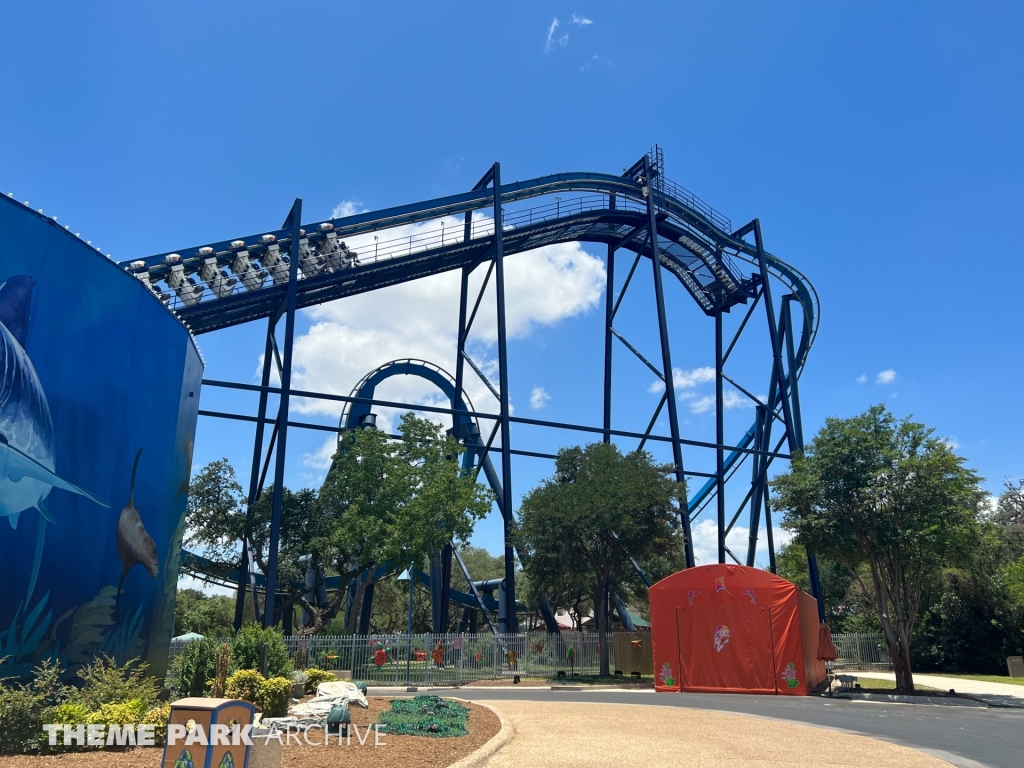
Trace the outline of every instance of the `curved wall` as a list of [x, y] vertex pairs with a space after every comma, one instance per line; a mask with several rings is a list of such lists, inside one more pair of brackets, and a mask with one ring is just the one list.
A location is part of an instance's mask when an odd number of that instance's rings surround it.
[[25, 675], [44, 658], [59, 659], [70, 672], [102, 652], [123, 661], [138, 657], [150, 662], [152, 672], [163, 673], [173, 623], [174, 601], [203, 362], [190, 333], [140, 282], [53, 221], [8, 198], [0, 196], [0, 657], [10, 657], [0, 670], [5, 675]]

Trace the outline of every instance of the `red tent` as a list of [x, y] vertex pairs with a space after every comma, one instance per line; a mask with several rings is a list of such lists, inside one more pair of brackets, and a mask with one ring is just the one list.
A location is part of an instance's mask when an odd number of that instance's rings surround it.
[[763, 570], [741, 566], [716, 564], [686, 569], [655, 583], [649, 590], [656, 691], [775, 693], [789, 695], [806, 695], [826, 678], [825, 664], [818, 657], [820, 623], [815, 599], [788, 581]]

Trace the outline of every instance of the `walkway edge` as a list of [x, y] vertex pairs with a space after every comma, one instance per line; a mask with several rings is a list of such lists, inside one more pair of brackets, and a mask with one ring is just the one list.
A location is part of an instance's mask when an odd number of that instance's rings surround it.
[[452, 764], [447, 768], [478, 768], [487, 764], [494, 755], [514, 738], [515, 734], [514, 726], [504, 717], [500, 711], [479, 701], [473, 701], [475, 705], [487, 708], [497, 716], [501, 724], [499, 732], [484, 744], [473, 752]]

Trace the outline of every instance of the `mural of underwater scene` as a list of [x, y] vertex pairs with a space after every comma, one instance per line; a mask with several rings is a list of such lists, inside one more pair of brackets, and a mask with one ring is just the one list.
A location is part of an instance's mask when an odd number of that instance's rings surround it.
[[0, 198], [0, 584], [0, 676], [24, 677], [43, 659], [59, 660], [71, 673], [100, 653], [125, 661], [137, 656], [149, 662], [154, 672], [163, 673], [170, 636], [182, 530], [203, 367], [199, 352], [185, 327], [133, 277], [48, 218], [4, 196]]

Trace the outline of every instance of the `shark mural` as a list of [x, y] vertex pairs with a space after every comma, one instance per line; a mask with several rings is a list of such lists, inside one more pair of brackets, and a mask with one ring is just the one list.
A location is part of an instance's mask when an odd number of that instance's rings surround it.
[[69, 679], [101, 653], [123, 663], [139, 658], [158, 676], [165, 669], [173, 617], [180, 550], [203, 367], [198, 347], [181, 321], [132, 276], [51, 219], [4, 195], [0, 197], [0, 585], [0, 678], [25, 679], [44, 660], [59, 663]]
[[[0, 414], [0, 516], [5, 516], [15, 530], [22, 512], [35, 509], [47, 523], [56, 523], [48, 508], [47, 499], [54, 488], [85, 496], [103, 507], [109, 506], [105, 501], [56, 474], [54, 429], [48, 403], [37, 373], [24, 347], [28, 329], [32, 292], [37, 282], [28, 275], [15, 275], [0, 285]], [[38, 573], [45, 523], [40, 520], [40, 532], [29, 590], [30, 598]]]

